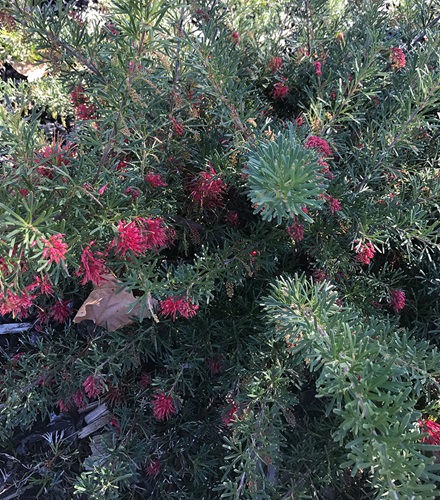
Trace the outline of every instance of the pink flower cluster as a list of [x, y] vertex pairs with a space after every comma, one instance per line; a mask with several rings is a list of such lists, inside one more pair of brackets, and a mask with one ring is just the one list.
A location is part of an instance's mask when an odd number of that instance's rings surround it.
[[422, 443], [433, 445], [440, 445], [440, 424], [432, 420], [428, 419], [429, 420], [422, 420], [418, 422], [422, 432], [426, 432], [430, 435], [423, 438]]
[[400, 289], [395, 289], [390, 291], [390, 297], [389, 304], [395, 311], [397, 313], [404, 308], [406, 303], [406, 299], [404, 291]]
[[147, 250], [156, 250], [170, 243], [169, 230], [165, 225], [162, 218], [148, 218], [138, 217], [130, 222], [120, 221], [118, 227], [118, 237], [113, 241], [111, 246], [115, 247], [120, 255], [123, 256], [130, 251], [137, 256], [144, 254]]
[[274, 88], [271, 95], [272, 95], [273, 99], [278, 100], [283, 100], [286, 98], [289, 93], [289, 89], [287, 85], [283, 82], [279, 82], [274, 85]]
[[64, 146], [57, 142], [53, 142], [51, 145], [47, 144], [41, 147], [34, 155], [34, 161], [37, 166], [36, 171], [40, 176], [45, 177], [53, 180], [55, 172], [54, 167], [60, 167], [63, 165], [68, 165], [74, 154], [74, 152], [71, 145], [64, 145]]
[[98, 397], [101, 394], [102, 390], [102, 383], [100, 379], [91, 375], [84, 381], [83, 386], [86, 394], [89, 398], [94, 399]]
[[155, 188], [160, 187], [165, 187], [169, 185], [163, 180], [161, 174], [157, 174], [151, 171], [147, 173], [147, 174], [144, 178], [145, 182], [147, 182], [151, 187]]
[[327, 157], [331, 157], [332, 156], [332, 152], [329, 145], [327, 141], [317, 136], [309, 136], [304, 145], [306, 148], [315, 150], [320, 154]]
[[233, 44], [239, 44], [241, 40], [239, 33], [237, 31], [233, 31], [231, 35], [231, 40]]
[[316, 60], [313, 64], [315, 69], [316, 74], [318, 77], [322, 76], [322, 66], [321, 62], [317, 61]]
[[[373, 246], [370, 242], [366, 242], [365, 244], [358, 245], [358, 246], [355, 251], [356, 251], [357, 255], [355, 259], [358, 263], [359, 262], [364, 265], [368, 265], [372, 259], [373, 259], [375, 254], [375, 250]], [[359, 243], [356, 239], [355, 244], [355, 245]]]
[[59, 299], [52, 305], [49, 311], [49, 317], [51, 318], [56, 322], [61, 324], [65, 322], [69, 317], [72, 313], [72, 301], [68, 299], [65, 300]]
[[36, 297], [31, 295], [26, 292], [19, 295], [14, 293], [10, 289], [5, 292], [0, 292], [0, 315], [4, 315], [11, 314], [14, 318], [23, 319], [28, 317], [30, 313], [30, 309], [33, 304], [32, 300]]
[[282, 58], [277, 56], [271, 59], [269, 63], [269, 68], [273, 73], [277, 73], [281, 68], [283, 64]]
[[405, 55], [402, 49], [398, 48], [391, 48], [390, 58], [391, 62], [391, 67], [396, 70], [400, 69], [405, 68], [406, 64], [406, 60]]
[[171, 128], [174, 135], [181, 137], [184, 135], [184, 129], [182, 124], [177, 118], [173, 117], [171, 117]]
[[201, 172], [191, 184], [190, 186], [192, 199], [203, 207], [208, 208], [221, 207], [223, 204], [223, 197], [226, 187], [222, 179], [218, 178], [217, 175], [211, 166], [209, 172]]
[[87, 97], [85, 94], [84, 89], [82, 85], [78, 85], [70, 94], [70, 99], [75, 109], [75, 116], [77, 120], [88, 120], [94, 117], [95, 111], [95, 106], [89, 102]]
[[153, 395], [153, 400], [152, 404], [153, 410], [153, 414], [156, 419], [161, 421], [168, 420], [171, 416], [176, 414], [177, 412], [171, 395], [166, 395], [160, 391]]
[[299, 242], [303, 240], [304, 236], [304, 226], [297, 220], [295, 220], [291, 225], [286, 228], [287, 232], [289, 235], [295, 242]]
[[42, 237], [41, 240], [45, 246], [41, 257], [57, 264], [64, 259], [68, 249], [68, 245], [62, 241], [64, 234], [56, 234], [49, 237], [49, 239]]
[[191, 298], [173, 297], [169, 297], [159, 303], [159, 312], [166, 318], [170, 316], [174, 322], [177, 318], [178, 314], [184, 318], [188, 319], [196, 315], [196, 313], [199, 308], [200, 307], [192, 302]]
[[339, 200], [336, 198], [330, 195], [328, 195], [327, 198], [327, 202], [328, 202], [331, 213], [334, 214], [334, 213], [342, 210], [342, 208]]
[[90, 280], [94, 285], [99, 286], [102, 281], [104, 280], [103, 275], [109, 273], [104, 261], [105, 255], [101, 252], [92, 253], [91, 246], [95, 243], [91, 241], [82, 252], [81, 257], [81, 263], [80, 267], [76, 273], [77, 276], [84, 276], [80, 283], [84, 285]]
[[145, 471], [148, 476], [155, 478], [160, 473], [161, 467], [161, 463], [160, 459], [154, 459], [156, 460], [152, 460], [146, 468]]

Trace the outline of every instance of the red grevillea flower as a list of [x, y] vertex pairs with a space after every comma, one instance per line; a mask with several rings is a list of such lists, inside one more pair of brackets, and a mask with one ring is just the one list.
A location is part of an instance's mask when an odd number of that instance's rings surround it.
[[65, 255], [68, 249], [68, 245], [62, 241], [64, 234], [56, 234], [47, 239], [42, 236], [41, 241], [45, 244], [45, 248], [43, 249], [42, 258], [50, 261], [51, 262], [59, 263], [60, 261], [65, 259]]
[[177, 412], [174, 405], [173, 399], [171, 395], [166, 396], [163, 392], [160, 391], [153, 395], [154, 402], [152, 402], [153, 410], [153, 414], [156, 419], [163, 421], [169, 419], [171, 415], [175, 415]]
[[[39, 164], [43, 163], [57, 166], [58, 167], [69, 164], [72, 157], [74, 153], [71, 145], [66, 145], [64, 146], [59, 143], [55, 142], [51, 144], [47, 144], [38, 150], [35, 154], [35, 162]], [[36, 170], [43, 175], [47, 175], [39, 171], [39, 168]]]
[[227, 426], [234, 421], [237, 417], [237, 413], [239, 408], [237, 404], [236, 403], [232, 403], [232, 404], [226, 411], [221, 418], [223, 425]]
[[[373, 259], [375, 254], [375, 250], [373, 246], [369, 241], [364, 244], [359, 245], [355, 251], [356, 251], [357, 255], [355, 259], [358, 263], [359, 262], [364, 265], [368, 265], [372, 259]], [[355, 244], [355, 246], [358, 242], [356, 239]]]
[[313, 64], [315, 69], [316, 74], [319, 78], [322, 74], [322, 67], [321, 62], [317, 61], [316, 60]]
[[405, 55], [402, 49], [398, 48], [391, 48], [390, 58], [391, 62], [391, 67], [396, 70], [403, 69], [406, 65], [406, 60]]
[[440, 445], [440, 424], [432, 420], [428, 419], [429, 420], [422, 420], [418, 422], [422, 432], [426, 432], [430, 435], [423, 438], [422, 443], [433, 445]]
[[61, 413], [67, 413], [69, 409], [69, 404], [63, 399], [62, 399], [58, 401], [58, 405]]
[[295, 220], [291, 225], [286, 228], [287, 232], [292, 239], [296, 242], [300, 242], [304, 237], [304, 227], [299, 221]]
[[45, 275], [41, 276], [37, 275], [32, 283], [26, 287], [27, 292], [28, 291], [33, 291], [39, 288], [40, 288], [40, 293], [43, 295], [53, 296], [53, 288], [51, 283], [49, 277]]
[[80, 283], [84, 285], [90, 280], [94, 285], [99, 286], [102, 281], [104, 281], [103, 275], [109, 273], [104, 261], [104, 254], [101, 252], [92, 253], [91, 246], [95, 243], [91, 241], [82, 252], [81, 257], [81, 264], [78, 270], [75, 274], [78, 276], [84, 276]]
[[174, 322], [177, 318], [177, 314], [187, 319], [195, 316], [199, 306], [192, 302], [191, 298], [170, 297], [164, 300], [159, 303], [159, 312], [166, 318], [170, 316]]
[[237, 226], [239, 223], [239, 217], [238, 213], [234, 211], [228, 210], [225, 218], [227, 222], [234, 226]]
[[84, 381], [82, 385], [84, 388], [86, 394], [89, 398], [94, 399], [100, 395], [102, 391], [102, 381], [98, 378], [91, 375]]
[[177, 118], [173, 117], [171, 117], [171, 128], [173, 132], [176, 136], [182, 137], [184, 134], [184, 129], [182, 124]]
[[218, 374], [223, 370], [223, 366], [222, 359], [221, 355], [218, 355], [213, 358], [210, 358], [207, 360], [208, 366], [213, 375], [217, 375]]
[[269, 63], [269, 68], [273, 73], [277, 73], [281, 68], [283, 64], [282, 58], [277, 56], [275, 57], [273, 57]]
[[139, 384], [142, 386], [140, 387], [147, 388], [151, 383], [152, 379], [150, 374], [145, 372], [146, 373], [142, 373], [140, 378], [139, 380]]
[[271, 94], [274, 100], [284, 100], [287, 96], [289, 93], [289, 89], [287, 85], [286, 86], [283, 82], [279, 82], [274, 85], [274, 88]]
[[207, 23], [209, 22], [210, 18], [209, 14], [204, 10], [200, 8], [196, 10], [195, 10], [194, 14], [198, 19], [202, 19], [203, 20]]
[[396, 311], [394, 312], [398, 312], [401, 310], [405, 307], [406, 299], [404, 291], [400, 289], [390, 290], [390, 298], [389, 303], [391, 307]]
[[239, 33], [237, 31], [233, 31], [231, 35], [231, 39], [233, 44], [239, 44], [241, 39]]
[[314, 282], [320, 283], [328, 279], [330, 279], [330, 277], [324, 270], [320, 269], [315, 269], [313, 272], [313, 278]]
[[327, 198], [327, 202], [328, 201], [331, 213], [333, 214], [338, 211], [341, 211], [342, 209], [340, 202], [338, 199], [333, 197], [329, 195]]
[[5, 316], [3, 315], [12, 314], [13, 318], [24, 319], [28, 317], [30, 313], [30, 309], [33, 305], [32, 301], [35, 297], [35, 295], [30, 295], [26, 292], [19, 295], [7, 290], [5, 294], [0, 291], [0, 315]]
[[147, 174], [144, 178], [145, 182], [146, 182], [151, 185], [150, 186], [155, 188], [158, 187], [165, 187], [169, 185], [163, 180], [161, 174], [154, 174], [156, 173], [150, 171]]
[[86, 406], [86, 402], [84, 400], [84, 394], [82, 390], [80, 389], [78, 389], [72, 396], [72, 400], [75, 405], [78, 409], [84, 408]]
[[315, 136], [310, 136], [305, 143], [304, 146], [309, 149], [313, 149], [317, 151], [318, 153], [323, 155], [326, 156], [332, 156], [332, 152], [329, 145], [327, 141], [319, 137]]
[[58, 300], [52, 306], [49, 311], [49, 316], [56, 322], [60, 323], [64, 323], [72, 313], [72, 300]]
[[131, 187], [127, 187], [125, 191], [125, 194], [130, 196], [134, 199], [136, 199], [140, 197], [140, 191], [136, 188]]
[[146, 219], [142, 217], [138, 217], [130, 222], [120, 221], [118, 227], [118, 235], [117, 239], [113, 241], [113, 246], [116, 246], [118, 252], [123, 256], [130, 250], [137, 256], [143, 254], [148, 250], [156, 250], [170, 243], [169, 231], [162, 218], [150, 218]]
[[161, 463], [160, 459], [155, 459], [154, 461], [153, 459], [145, 469], [146, 474], [150, 476], [151, 477], [155, 477], [160, 473], [161, 467]]
[[221, 207], [223, 204], [223, 197], [226, 187], [222, 179], [218, 178], [213, 168], [211, 166], [209, 172], [201, 172], [191, 184], [191, 195], [192, 199], [203, 207], [208, 208]]

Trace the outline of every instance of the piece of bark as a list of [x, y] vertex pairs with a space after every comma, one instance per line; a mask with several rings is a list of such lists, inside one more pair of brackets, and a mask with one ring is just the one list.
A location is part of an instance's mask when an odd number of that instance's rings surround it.
[[81, 440], [86, 437], [100, 429], [105, 426], [109, 422], [111, 413], [107, 410], [102, 415], [91, 423], [86, 426], [80, 431], [78, 432], [78, 436]]
[[32, 327], [32, 323], [10, 323], [6, 324], [0, 325], [0, 335], [7, 334], [11, 334], [24, 332], [28, 330]]

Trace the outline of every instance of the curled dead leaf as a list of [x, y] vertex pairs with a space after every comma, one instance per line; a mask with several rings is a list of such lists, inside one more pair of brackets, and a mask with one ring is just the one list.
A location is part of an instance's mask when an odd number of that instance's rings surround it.
[[[121, 289], [121, 285], [113, 275], [104, 275], [105, 280], [100, 285], [93, 290], [79, 309], [73, 320], [76, 323], [86, 320], [92, 320], [95, 324], [103, 327], [110, 331], [114, 331], [133, 323], [132, 318], [140, 315], [142, 305], [140, 300], [131, 310], [133, 303], [137, 300], [132, 293]], [[157, 303], [155, 299], [145, 297], [145, 305], [153, 316], [155, 316], [153, 310]]]
[[24, 62], [18, 62], [10, 61], [11, 66], [20, 74], [26, 76], [29, 82], [31, 82], [41, 78], [45, 75], [48, 70], [48, 66], [45, 64], [36, 64], [28, 61]]

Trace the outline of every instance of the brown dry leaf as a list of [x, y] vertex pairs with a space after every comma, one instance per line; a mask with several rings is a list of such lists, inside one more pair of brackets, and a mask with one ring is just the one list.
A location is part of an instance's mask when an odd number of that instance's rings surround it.
[[11, 66], [20, 74], [26, 76], [29, 82], [31, 82], [43, 77], [48, 70], [48, 66], [45, 64], [36, 64], [29, 62], [16, 62], [10, 61]]
[[[139, 315], [140, 307], [139, 303], [128, 313], [127, 311], [136, 300], [132, 292], [128, 292], [124, 290], [117, 293], [120, 288], [120, 284], [113, 275], [104, 275], [105, 280], [100, 286], [94, 289], [82, 305], [73, 320], [76, 324], [84, 320], [90, 319], [96, 324], [105, 328], [109, 331], [114, 331], [123, 327], [133, 323], [131, 317]], [[154, 316], [152, 309], [158, 302], [153, 299], [146, 299], [146, 304]]]

